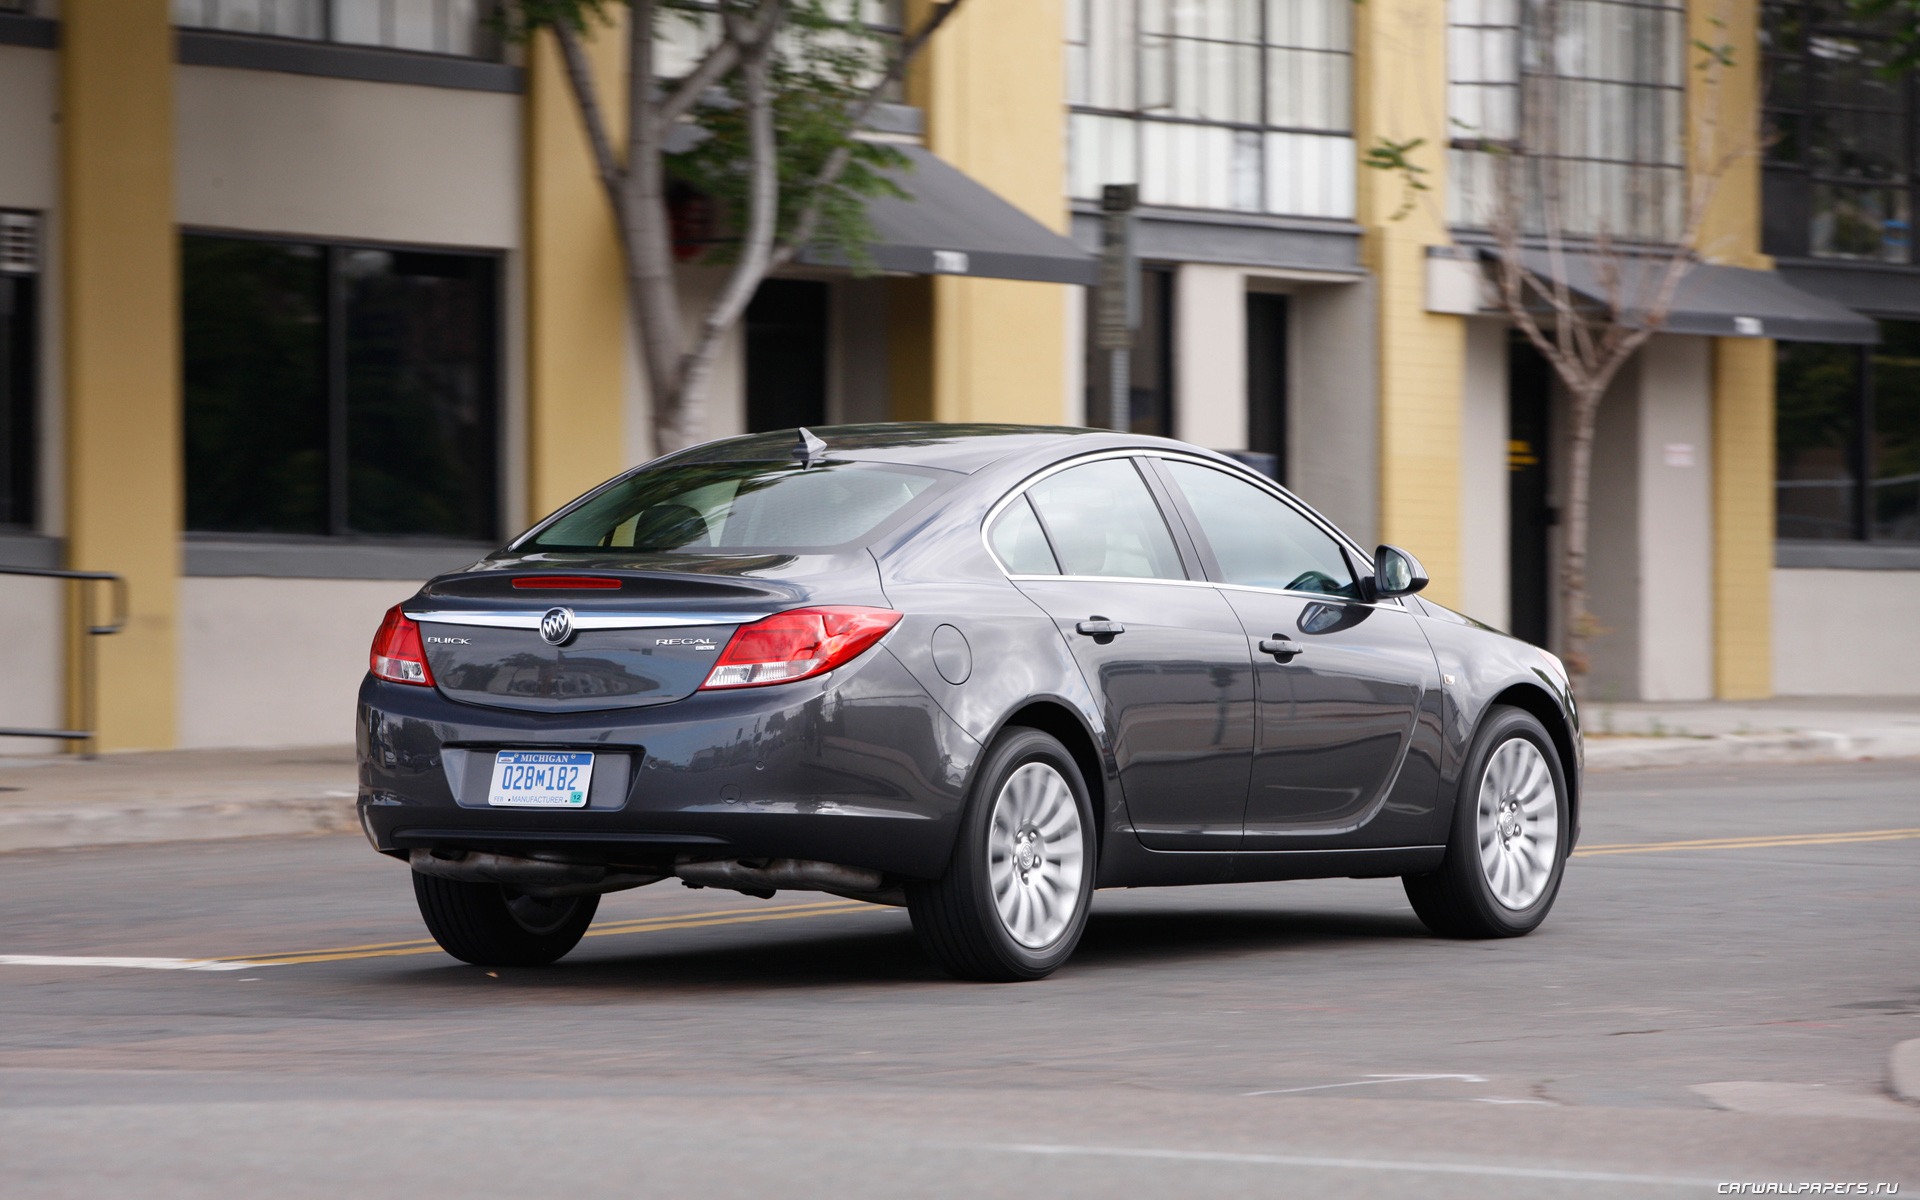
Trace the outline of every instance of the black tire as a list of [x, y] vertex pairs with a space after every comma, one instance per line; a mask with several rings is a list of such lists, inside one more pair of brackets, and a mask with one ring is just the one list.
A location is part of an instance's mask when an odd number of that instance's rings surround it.
[[[1515, 707], [1494, 706], [1484, 718], [1470, 748], [1456, 798], [1445, 857], [1437, 871], [1403, 877], [1404, 890], [1417, 915], [1432, 933], [1446, 937], [1477, 939], [1521, 936], [1540, 926], [1558, 895], [1572, 833], [1567, 784], [1561, 760], [1547, 731], [1533, 715]], [[1479, 822], [1481, 785], [1496, 751], [1517, 739], [1532, 744], [1542, 757], [1552, 784], [1557, 825], [1556, 838], [1544, 887], [1532, 902], [1515, 909], [1499, 899], [1482, 863]]]
[[496, 967], [528, 967], [548, 965], [568, 953], [583, 936], [597, 911], [598, 894], [541, 899], [498, 884], [455, 881], [414, 872], [412, 876], [418, 907], [434, 940], [450, 955], [473, 965]]
[[[1095, 881], [1097, 845], [1096, 828], [1085, 781], [1071, 754], [1054, 738], [1037, 730], [1016, 727], [1006, 731], [990, 746], [974, 778], [949, 869], [939, 881], [908, 885], [907, 896], [911, 921], [922, 947], [944, 970], [958, 978], [991, 982], [1035, 981], [1052, 973], [1070, 957], [1084, 931]], [[1064, 889], [1075, 898], [1062, 930], [1037, 947], [1022, 944], [1009, 929], [994, 895], [991, 874], [996, 860], [990, 846], [994, 809], [1011, 777], [1031, 763], [1050, 767], [1066, 785], [1078, 823], [1081, 852], [1078, 886]], [[1002, 852], [997, 861], [1024, 880], [1027, 875], [1016, 859]]]

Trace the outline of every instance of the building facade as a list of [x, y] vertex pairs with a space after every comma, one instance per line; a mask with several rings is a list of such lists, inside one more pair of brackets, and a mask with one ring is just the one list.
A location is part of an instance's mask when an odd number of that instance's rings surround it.
[[[1563, 0], [1561, 27], [1543, 32], [1507, 0], [967, 0], [868, 131], [909, 154], [908, 201], [876, 201], [873, 274], [815, 261], [768, 281], [721, 355], [709, 433], [886, 419], [1107, 424], [1111, 379], [1091, 332], [1101, 188], [1136, 183], [1141, 309], [1128, 391], [1132, 427], [1248, 454], [1360, 537], [1402, 543], [1424, 558], [1441, 601], [1542, 642], [1560, 620], [1547, 572], [1556, 533], [1566, 406], [1549, 370], [1485, 302], [1484, 246], [1500, 148], [1523, 138], [1562, 182], [1568, 236], [1662, 240], [1676, 228], [1703, 120], [1753, 135], [1712, 201], [1701, 287], [1616, 381], [1600, 418], [1594, 512], [1595, 696], [1624, 700], [1913, 690], [1920, 634], [1887, 636], [1887, 613], [1919, 614], [1920, 272], [1906, 231], [1917, 182], [1914, 85], [1870, 73], [1880, 42], [1809, 0], [1721, 7], [1708, 0]], [[615, 235], [552, 44], [501, 45], [483, 0], [0, 0], [0, 566], [64, 566], [122, 574], [132, 602], [124, 631], [97, 640], [99, 744], [108, 749], [341, 743], [378, 615], [429, 574], [461, 565], [591, 485], [651, 455], [647, 399], [625, 309]], [[58, 583], [0, 575], [1, 727], [73, 726], [80, 633]], [[1552, 47], [1564, 120], [1530, 135], [1529, 48]], [[1687, 47], [1706, 34], [1732, 43], [1734, 68], [1711, 93], [1698, 86]], [[1361, 165], [1382, 142], [1411, 145], [1418, 178]], [[618, 87], [622, 38], [607, 30], [590, 46], [601, 80]], [[882, 28], [924, 20], [930, 0], [865, 10]], [[718, 273], [689, 261], [682, 295], [711, 295]], [[7, 738], [0, 752], [45, 752], [49, 743]]]

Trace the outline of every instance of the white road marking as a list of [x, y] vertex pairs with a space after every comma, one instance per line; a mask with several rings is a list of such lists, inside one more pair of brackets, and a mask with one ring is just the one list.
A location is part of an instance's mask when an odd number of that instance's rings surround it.
[[1283, 1095], [1351, 1087], [1405, 1082], [1450, 1080], [1474, 1083], [1487, 1082], [1485, 1077], [1468, 1074], [1403, 1074], [1399, 1075], [1370, 1075], [1360, 1080], [1331, 1084], [1282, 1089], [1264, 1090], [1244, 1093], [1248, 1096]]
[[1177, 1150], [1165, 1149], [1036, 1144], [999, 1144], [972, 1147], [987, 1150], [1045, 1156], [1107, 1157], [1402, 1173], [1460, 1175], [1596, 1183], [1694, 1187], [1713, 1185], [1716, 1180], [1523, 1166], [1342, 1158], [1322, 1156]]
[[246, 962], [177, 958], [34, 955], [0, 955], [0, 965], [59, 967], [81, 967], [189, 971], [231, 971], [256, 968], [265, 964]]

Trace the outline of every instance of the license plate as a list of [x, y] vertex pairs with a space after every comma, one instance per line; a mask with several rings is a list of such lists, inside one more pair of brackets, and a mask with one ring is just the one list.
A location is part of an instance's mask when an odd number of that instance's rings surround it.
[[556, 808], [586, 808], [594, 757], [593, 753], [514, 750], [497, 751], [488, 797], [489, 806]]

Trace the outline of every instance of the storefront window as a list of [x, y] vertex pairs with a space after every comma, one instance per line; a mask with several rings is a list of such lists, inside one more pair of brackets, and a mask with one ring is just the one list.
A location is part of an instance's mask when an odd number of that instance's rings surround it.
[[1776, 491], [1777, 536], [1784, 539], [1864, 540], [1920, 544], [1920, 321], [1881, 321], [1881, 344], [1867, 347], [1782, 342], [1778, 345], [1776, 374], [1777, 450]]
[[1914, 157], [1917, 137], [1913, 79], [1887, 77], [1880, 68], [1894, 50], [1886, 29], [1866, 24], [1841, 0], [1767, 0], [1762, 14], [1765, 78], [1767, 249], [1772, 253], [1899, 263], [1912, 262], [1912, 213], [1920, 180]]
[[187, 525], [190, 531], [257, 534], [414, 536], [490, 541], [498, 534], [496, 261], [488, 256], [188, 235], [182, 245]]
[[39, 316], [38, 261], [38, 220], [34, 214], [0, 212], [0, 527], [31, 527], [35, 520], [37, 437], [36, 407]]
[[1146, 205], [1342, 218], [1354, 216], [1355, 145], [1352, 138], [1352, 0], [1068, 0], [1067, 62], [1070, 115], [1070, 188], [1075, 199], [1096, 200], [1105, 184], [1138, 182]]
[[[1491, 228], [1508, 202], [1519, 207], [1521, 222], [1529, 232], [1545, 232], [1550, 223], [1561, 234], [1665, 242], [1678, 237], [1683, 223], [1686, 149], [1683, 135], [1687, 38], [1683, 0], [1449, 0], [1450, 222], [1465, 228]], [[1517, 155], [1528, 167], [1510, 182], [1502, 167]]]
[[498, 58], [500, 49], [493, 22], [494, 0], [173, 0], [173, 22], [181, 26], [313, 41], [322, 41], [469, 57]]

